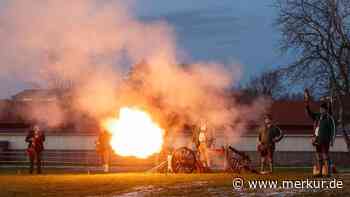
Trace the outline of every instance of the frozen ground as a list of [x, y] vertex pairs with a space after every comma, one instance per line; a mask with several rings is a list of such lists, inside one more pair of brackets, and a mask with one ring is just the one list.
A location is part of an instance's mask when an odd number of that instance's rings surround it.
[[14, 196], [18, 197], [27, 196], [39, 197], [41, 196], [58, 197], [65, 196], [73, 197], [77, 196], [88, 197], [135, 197], [162, 196], [171, 196], [175, 197], [182, 196], [200, 197], [205, 196], [309, 196], [350, 196], [350, 174], [344, 172], [334, 177], [344, 182], [343, 189], [337, 190], [327, 190], [315, 189], [317, 190], [293, 189], [261, 189], [255, 190], [247, 189], [235, 190], [232, 184], [233, 178], [240, 177], [246, 181], [251, 180], [301, 180], [312, 179], [309, 170], [293, 169], [280, 169], [273, 175], [262, 175], [250, 174], [242, 175], [223, 173], [199, 174], [164, 174], [142, 173], [114, 173], [110, 174], [71, 172], [70, 173], [59, 171], [48, 171], [43, 175], [16, 174], [16, 171], [11, 170], [5, 171], [0, 171], [0, 196]]

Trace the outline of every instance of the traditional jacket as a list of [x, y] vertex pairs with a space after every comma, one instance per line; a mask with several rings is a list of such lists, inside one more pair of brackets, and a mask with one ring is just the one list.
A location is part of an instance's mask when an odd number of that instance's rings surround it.
[[307, 113], [314, 123], [314, 135], [316, 138], [316, 143], [323, 143], [328, 144], [333, 143], [335, 138], [336, 132], [335, 130], [336, 128], [334, 120], [331, 115], [327, 113], [325, 114], [318, 113], [312, 112], [309, 106], [307, 104], [306, 109]]
[[96, 147], [97, 151], [101, 151], [102, 152], [108, 150], [110, 150], [111, 149], [110, 144], [111, 138], [111, 134], [107, 132], [101, 132], [99, 136], [96, 143]]
[[192, 140], [193, 142], [196, 146], [197, 148], [200, 144], [201, 143], [207, 143], [205, 144], [209, 147], [213, 144], [214, 140], [213, 134], [212, 134], [211, 130], [207, 129], [203, 131], [198, 127], [195, 127], [193, 131]]
[[259, 128], [259, 134], [258, 138], [259, 142], [265, 145], [270, 145], [274, 146], [276, 142], [280, 141], [283, 137], [283, 133], [281, 130], [281, 129], [274, 125], [269, 126], [271, 127], [264, 126]]
[[28, 144], [28, 149], [31, 148], [32, 148], [37, 152], [42, 152], [44, 150], [44, 146], [45, 136], [42, 132], [40, 135], [36, 136], [34, 135], [34, 131], [30, 131], [26, 137], [25, 140]]

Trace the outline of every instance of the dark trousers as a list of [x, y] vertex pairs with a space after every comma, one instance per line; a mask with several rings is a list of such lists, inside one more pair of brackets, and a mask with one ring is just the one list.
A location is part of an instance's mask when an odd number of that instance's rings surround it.
[[266, 145], [260, 145], [258, 148], [259, 153], [260, 151], [261, 163], [261, 171], [264, 171], [266, 162], [269, 166], [270, 170], [271, 173], [273, 170], [273, 160], [275, 148], [275, 145], [273, 144], [268, 145], [264, 144]]
[[330, 144], [328, 143], [320, 143], [322, 144], [318, 144], [315, 146], [318, 159], [329, 160], [329, 152]]
[[30, 164], [29, 169], [29, 173], [32, 174], [33, 172], [34, 166], [36, 163], [36, 169], [38, 174], [41, 174], [42, 170], [41, 172], [41, 165], [42, 165], [41, 161], [42, 155], [41, 150], [40, 152], [36, 151], [28, 151], [29, 158]]
[[260, 153], [261, 158], [263, 158], [267, 160], [271, 163], [273, 162], [273, 157], [275, 149], [275, 145], [273, 144], [269, 144], [271, 145], [260, 145], [258, 148], [258, 150]]
[[[319, 170], [320, 170], [320, 174], [322, 174], [322, 169], [324, 165], [328, 168], [330, 167], [330, 161], [329, 152], [330, 144], [328, 143], [323, 143], [315, 145], [316, 151], [316, 158], [317, 162], [316, 164]], [[327, 173], [326, 175], [328, 175]]]

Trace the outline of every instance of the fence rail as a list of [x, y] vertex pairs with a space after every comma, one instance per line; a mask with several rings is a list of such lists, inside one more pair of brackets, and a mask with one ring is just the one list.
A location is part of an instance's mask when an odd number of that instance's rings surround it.
[[[61, 166], [63, 167], [68, 165], [71, 166], [96, 166], [100, 165], [100, 158], [96, 151], [89, 151], [83, 150], [79, 151], [75, 150], [74, 151], [64, 150], [43, 150], [42, 161], [44, 166]], [[0, 153], [0, 167], [5, 166], [28, 165], [29, 161], [25, 150], [2, 150]], [[148, 159], [127, 158], [118, 156], [112, 154], [111, 159], [111, 165], [116, 166], [151, 166], [155, 165], [157, 161], [157, 157], [155, 156]]]

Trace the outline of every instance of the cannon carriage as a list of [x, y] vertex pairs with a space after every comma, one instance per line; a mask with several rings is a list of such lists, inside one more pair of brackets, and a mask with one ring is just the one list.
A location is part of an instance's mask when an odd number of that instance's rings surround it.
[[[197, 152], [190, 149], [186, 147], [180, 147], [173, 152], [171, 157], [170, 164], [172, 172], [177, 173], [191, 173], [195, 172], [200, 173], [204, 173], [211, 172], [212, 169], [205, 167], [200, 160]], [[232, 147], [228, 146], [229, 147], [224, 147], [217, 149], [212, 149], [210, 153], [214, 156], [219, 156], [223, 157], [223, 169], [218, 169], [223, 171], [230, 172], [238, 173], [249, 172], [256, 173], [251, 164], [251, 160], [247, 154]]]

